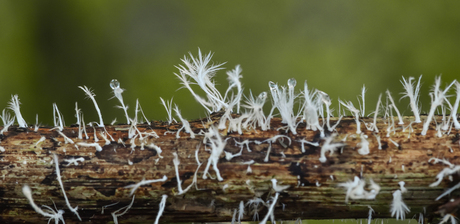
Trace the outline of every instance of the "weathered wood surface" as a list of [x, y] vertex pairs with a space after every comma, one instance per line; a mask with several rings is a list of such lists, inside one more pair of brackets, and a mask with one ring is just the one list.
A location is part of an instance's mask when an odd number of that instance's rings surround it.
[[[79, 223], [78, 219], [67, 207], [56, 177], [55, 166], [52, 162], [54, 153], [58, 155], [60, 171], [66, 192], [72, 206], [77, 206], [83, 223], [108, 223], [113, 221], [110, 213], [130, 203], [129, 189], [123, 187], [147, 179], [159, 179], [166, 175], [167, 181], [141, 186], [135, 193], [136, 197], [132, 208], [124, 215], [118, 218], [119, 223], [154, 223], [162, 194], [168, 195], [166, 206], [160, 222], [186, 222], [231, 221], [233, 213], [240, 203], [258, 197], [266, 201], [274, 195], [270, 179], [276, 178], [279, 184], [291, 186], [281, 194], [274, 209], [276, 220], [339, 218], [368, 218], [368, 204], [375, 210], [374, 218], [389, 218], [392, 193], [399, 188], [398, 181], [405, 181], [408, 193], [403, 194], [404, 201], [412, 210], [406, 217], [410, 218], [421, 212], [427, 217], [431, 217], [439, 206], [448, 202], [448, 196], [438, 201], [433, 200], [449, 187], [459, 182], [455, 175], [453, 183], [445, 178], [437, 188], [428, 185], [436, 181], [435, 176], [447, 166], [440, 163], [436, 164], [428, 162], [431, 157], [445, 158], [454, 164], [460, 164], [459, 132], [453, 128], [450, 134], [438, 137], [434, 122], [425, 137], [420, 135], [422, 124], [412, 124], [413, 132], [402, 129], [409, 124], [410, 117], [405, 117], [405, 126], [396, 126], [396, 131], [386, 138], [387, 124], [379, 119], [378, 126], [380, 131], [382, 150], [378, 150], [378, 143], [374, 134], [362, 125], [362, 130], [368, 136], [370, 155], [358, 155], [360, 136], [355, 134], [356, 124], [353, 118], [343, 118], [337, 129], [337, 140], [346, 138], [345, 147], [332, 155], [327, 154], [325, 163], [319, 163], [320, 147], [305, 144], [305, 153], [301, 153], [300, 139], [323, 143], [317, 131], [305, 130], [305, 125], [299, 124], [298, 135], [286, 134], [293, 141], [290, 145], [287, 139], [273, 143], [271, 147], [269, 162], [264, 162], [270, 143], [255, 144], [254, 140], [261, 141], [286, 132], [275, 130], [282, 126], [279, 119], [273, 118], [270, 131], [249, 131], [242, 134], [221, 132], [224, 138], [228, 138], [225, 150], [234, 154], [240, 152], [240, 146], [235, 146], [235, 141], [249, 140], [251, 152], [244, 148], [242, 155], [227, 161], [223, 152], [218, 164], [223, 180], [201, 178], [210, 154], [205, 148], [202, 134], [193, 139], [182, 131], [180, 139], [168, 131], [176, 131], [182, 125], [154, 122], [150, 125], [137, 125], [141, 132], [156, 132], [160, 138], [149, 137], [147, 141], [162, 148], [161, 159], [154, 149], [146, 147], [142, 151], [139, 145], [132, 152], [126, 124], [105, 127], [116, 141], [106, 145], [100, 134], [103, 128], [96, 127], [98, 142], [104, 149], [97, 153], [94, 147], [76, 147], [72, 144], [65, 144], [62, 136], [50, 128], [42, 127], [37, 131], [12, 127], [2, 137], [0, 145], [6, 149], [0, 153], [0, 223], [47, 223], [47, 219], [34, 211], [22, 193], [22, 185], [27, 184], [31, 187], [35, 204], [53, 206], [53, 200], [58, 209], [64, 209], [66, 223]], [[371, 178], [382, 188], [375, 200], [351, 200], [345, 204], [345, 190], [337, 185], [362, 175], [367, 182]], [[198, 190], [194, 187], [183, 195], [177, 195], [177, 184], [173, 161], [173, 152], [177, 152], [180, 160], [179, 171], [183, 189], [189, 185], [198, 166], [195, 157], [195, 149], [199, 149], [199, 161], [203, 163], [198, 172]], [[78, 127], [67, 127], [62, 132], [75, 142], [94, 142], [93, 127], [86, 127], [89, 139], [77, 139]], [[207, 121], [190, 122], [196, 134], [213, 124]], [[64, 159], [83, 157], [85, 161], [75, 165], [67, 165]], [[266, 215], [267, 207], [259, 206], [260, 220]], [[252, 220], [253, 215], [247, 206], [244, 220]], [[241, 163], [254, 160], [251, 173], [247, 173], [248, 166]], [[101, 214], [102, 207], [116, 202], [120, 203], [108, 208]], [[38, 140], [43, 136], [47, 139], [37, 145]], [[215, 177], [215, 172], [210, 168], [210, 174]], [[366, 118], [364, 122], [373, 122]], [[118, 143], [118, 139], [122, 139], [123, 143]]]

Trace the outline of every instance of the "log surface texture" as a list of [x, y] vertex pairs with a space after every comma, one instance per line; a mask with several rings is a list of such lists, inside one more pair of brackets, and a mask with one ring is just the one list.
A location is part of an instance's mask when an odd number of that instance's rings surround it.
[[[168, 195], [165, 208], [159, 222], [193, 222], [230, 221], [241, 200], [245, 203], [257, 197], [267, 202], [275, 195], [270, 179], [276, 179], [280, 185], [288, 185], [289, 188], [280, 193], [274, 209], [275, 220], [368, 218], [369, 206], [376, 210], [372, 218], [391, 218], [390, 205], [393, 198], [392, 193], [400, 188], [397, 182], [404, 181], [408, 192], [403, 194], [403, 200], [411, 208], [407, 218], [423, 213], [425, 218], [438, 217], [435, 213], [440, 206], [448, 202], [449, 196], [435, 202], [436, 197], [458, 182], [458, 176], [453, 174], [453, 182], [445, 178], [438, 187], [428, 187], [435, 181], [438, 173], [449, 166], [428, 161], [432, 157], [448, 159], [452, 164], [460, 164], [459, 132], [455, 128], [439, 137], [434, 121], [425, 137], [421, 135], [422, 123], [409, 125], [411, 117], [404, 117], [405, 125], [399, 125], [387, 136], [388, 123], [378, 120], [379, 134], [366, 129], [363, 122], [372, 123], [372, 119], [363, 118], [361, 127], [369, 142], [370, 154], [361, 156], [357, 151], [360, 147], [361, 136], [356, 133], [356, 123], [352, 117], [343, 118], [336, 130], [337, 135], [335, 143], [345, 139], [346, 146], [331, 155], [326, 153], [327, 161], [322, 163], [318, 160], [323, 142], [318, 131], [307, 130], [302, 122], [297, 128], [297, 136], [277, 129], [284, 126], [278, 118], [274, 118], [268, 131], [254, 130], [246, 131], [242, 134], [221, 132], [226, 144], [224, 151], [237, 154], [242, 148], [234, 143], [249, 140], [250, 153], [244, 145], [241, 155], [228, 160], [221, 153], [217, 166], [224, 180], [219, 182], [211, 165], [209, 171], [210, 177], [203, 180], [203, 172], [210, 156], [209, 148], [203, 143], [204, 135], [197, 134], [219, 121], [219, 114], [215, 119], [190, 121], [196, 137], [192, 139], [188, 133], [180, 132], [180, 138], [176, 138], [176, 132], [182, 124], [169, 124], [162, 122], [154, 122], [137, 126], [140, 132], [151, 133], [155, 132], [160, 138], [146, 137], [143, 151], [139, 139], [135, 140], [136, 147], [132, 150], [128, 133], [129, 125], [105, 126], [114, 140], [107, 144], [102, 137], [103, 128], [86, 126], [89, 138], [77, 139], [78, 127], [66, 127], [62, 132], [76, 144], [67, 143], [57, 131], [47, 127], [41, 127], [37, 130], [12, 127], [2, 136], [0, 145], [6, 150], [0, 153], [0, 223], [47, 223], [49, 219], [35, 212], [21, 191], [25, 184], [30, 185], [35, 203], [40, 206], [44, 205], [63, 210], [66, 223], [109, 223], [113, 221], [111, 213], [131, 203], [130, 189], [124, 187], [146, 179], [160, 179], [165, 175], [167, 180], [141, 186], [136, 191], [133, 206], [122, 216], [118, 217], [118, 223], [154, 223], [162, 195]], [[350, 200], [345, 204], [346, 190], [337, 185], [352, 180], [356, 175], [366, 181], [366, 189], [371, 178], [382, 188], [374, 200]], [[197, 185], [184, 194], [178, 196], [178, 187], [173, 160], [173, 152], [177, 152], [180, 162], [178, 172], [184, 189], [191, 184], [198, 165], [194, 154], [197, 149], [201, 166], [197, 173]], [[58, 155], [60, 172], [66, 193], [72, 207], [77, 206], [82, 222], [67, 208], [57, 177], [53, 154]], [[103, 150], [99, 152], [93, 147], [74, 146], [79, 142], [95, 143], [94, 130]], [[253, 220], [253, 211], [246, 205], [243, 220]], [[69, 165], [63, 160], [82, 157], [85, 161]], [[268, 208], [262, 205], [258, 209], [260, 220], [264, 218]], [[301, 139], [319, 143], [318, 147], [306, 143], [303, 154]], [[277, 135], [285, 135], [289, 138], [279, 138], [270, 145], [266, 140]], [[162, 151], [160, 156], [155, 149], [146, 146], [152, 143], [160, 147]], [[377, 134], [381, 137], [381, 149], [378, 149]], [[270, 147], [269, 162], [264, 161]], [[102, 214], [102, 206], [119, 203], [104, 209]], [[252, 160], [253, 165], [242, 164]], [[37, 143], [44, 136], [44, 141]], [[253, 172], [248, 172], [249, 165]]]

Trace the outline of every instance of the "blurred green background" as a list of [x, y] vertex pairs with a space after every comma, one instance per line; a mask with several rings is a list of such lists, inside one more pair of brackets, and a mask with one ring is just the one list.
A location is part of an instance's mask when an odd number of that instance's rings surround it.
[[[125, 122], [123, 111], [114, 107], [119, 104], [116, 99], [108, 100], [112, 95], [109, 83], [111, 79], [117, 78], [125, 90], [123, 97], [133, 113], [137, 97], [149, 119], [166, 119], [166, 114], [158, 98], [173, 99], [181, 109], [184, 117], [189, 119], [204, 117], [206, 112], [185, 89], [177, 90], [181, 85], [173, 73], [178, 71], [174, 66], [180, 64], [180, 59], [189, 52], [196, 55], [199, 47], [203, 52], [214, 52], [213, 62], [227, 62], [224, 67], [229, 70], [239, 63], [243, 69], [243, 82], [246, 94], [251, 89], [255, 94], [268, 90], [268, 81], [274, 81], [284, 85], [289, 77], [297, 78], [299, 92], [304, 80], [308, 80], [309, 86], [329, 93], [333, 100], [333, 106], [337, 108], [337, 99], [350, 100], [357, 104], [356, 97], [364, 83], [368, 89], [367, 95], [368, 112], [374, 109], [378, 94], [390, 89], [395, 99], [399, 99], [402, 87], [399, 81], [402, 77], [424, 75], [421, 98], [424, 111], [428, 110], [429, 100], [428, 90], [436, 75], [442, 74], [443, 82], [450, 82], [460, 74], [460, 24], [459, 1], [241, 1], [122, 1], [116, 0], [78, 1], [45, 0], [37, 1], [0, 1], [0, 108], [6, 107], [12, 94], [18, 94], [22, 104], [21, 109], [28, 124], [35, 123], [35, 113], [43, 124], [52, 124], [52, 103], [56, 102], [68, 125], [75, 122], [74, 105], [77, 101], [84, 113], [86, 121], [98, 121], [93, 104], [77, 86], [84, 85], [93, 88], [106, 123], [117, 117], [119, 122]], [[225, 70], [215, 76], [223, 93], [227, 86]], [[400, 109], [406, 116], [410, 114], [407, 98], [400, 101]]]

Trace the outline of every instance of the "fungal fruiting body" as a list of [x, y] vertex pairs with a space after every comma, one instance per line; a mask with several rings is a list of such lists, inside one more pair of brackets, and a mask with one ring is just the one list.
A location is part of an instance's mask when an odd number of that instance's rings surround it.
[[415, 118], [415, 123], [421, 123], [420, 114], [419, 103], [419, 99], [420, 83], [422, 76], [420, 76], [418, 80], [417, 84], [414, 89], [415, 82], [413, 82], [414, 78], [410, 76], [407, 80], [403, 77], [402, 76], [403, 81], [400, 81], [403, 86], [406, 92], [402, 92], [403, 96], [402, 95], [401, 99], [407, 97], [409, 98], [410, 102], [411, 109]]
[[397, 191], [393, 192], [393, 200], [391, 206], [390, 213], [391, 211], [391, 216], [394, 217], [396, 216], [396, 219], [399, 220], [399, 219], [404, 220], [405, 218], [405, 214], [411, 211], [403, 201], [402, 198], [402, 194], [401, 190], [395, 190]]
[[[238, 65], [227, 73], [228, 87], [223, 95], [217, 88], [214, 77], [223, 64], [211, 64], [212, 53], [202, 55], [200, 49], [197, 57], [184, 57], [182, 65], [177, 66], [179, 73], [175, 74], [182, 84], [204, 108], [208, 114], [216, 113], [202, 120], [202, 125], [187, 121], [173, 102], [160, 99], [167, 112], [167, 119], [159, 130], [164, 139], [152, 140], [159, 137], [153, 129], [158, 123], [149, 123], [137, 99], [134, 117], [128, 117], [128, 107], [123, 100], [120, 84], [115, 78], [110, 84], [114, 96], [120, 104], [128, 125], [114, 135], [112, 127], [106, 129], [94, 93], [87, 86], [79, 86], [92, 101], [99, 117], [98, 128], [89, 123], [93, 132], [88, 136], [82, 111], [75, 102], [75, 113], [78, 129], [68, 131], [64, 123], [64, 117], [59, 110], [57, 104], [53, 104], [54, 137], [49, 140], [40, 133], [40, 140], [34, 143], [35, 147], [56, 142], [55, 146], [72, 144], [83, 153], [90, 152], [82, 157], [72, 155], [63, 161], [68, 169], [80, 168], [93, 163], [92, 156], [96, 153], [99, 160], [107, 153], [117, 153], [117, 146], [131, 147], [131, 154], [155, 151], [152, 163], [164, 166], [174, 165], [175, 173], [170, 175], [161, 170], [160, 179], [144, 180], [126, 186], [125, 192], [132, 197], [130, 204], [112, 213], [114, 222], [118, 223], [117, 218], [127, 213], [134, 203], [134, 195], [140, 186], [167, 181], [168, 176], [177, 182], [177, 191], [168, 194], [176, 196], [185, 195], [194, 186], [199, 191], [197, 178], [212, 179], [202, 182], [225, 181], [219, 169], [228, 165], [243, 166], [243, 175], [248, 175], [244, 186], [255, 196], [246, 203], [252, 211], [254, 219], [258, 216], [258, 205], [262, 204], [269, 208], [261, 223], [266, 223], [270, 217], [274, 221], [274, 210], [278, 202], [282, 204], [285, 191], [291, 186], [276, 184], [280, 174], [267, 169], [266, 176], [258, 177], [263, 166], [275, 163], [285, 166], [285, 160], [296, 166], [305, 166], [309, 169], [326, 169], [341, 163], [348, 158], [358, 158], [355, 169], [356, 175], [353, 181], [338, 183], [339, 187], [345, 189], [345, 202], [352, 200], [376, 200], [381, 188], [371, 178], [367, 184], [363, 177], [366, 164], [372, 163], [377, 153], [385, 155], [379, 158], [389, 158], [388, 165], [401, 167], [402, 172], [410, 169], [409, 163], [400, 163], [398, 155], [388, 154], [388, 147], [403, 150], [406, 142], [396, 135], [409, 129], [408, 139], [412, 136], [426, 135], [431, 130], [439, 139], [450, 135], [453, 127], [460, 129], [457, 112], [460, 102], [460, 84], [456, 80], [441, 90], [441, 78], [437, 77], [430, 93], [431, 107], [421, 130], [419, 126], [412, 128], [412, 123], [421, 123], [419, 96], [421, 76], [416, 83], [412, 77], [402, 79], [404, 90], [402, 98], [409, 98], [414, 119], [406, 126], [390, 92], [386, 91], [386, 104], [382, 102], [382, 93], [378, 98], [373, 118], [366, 118], [365, 85], [361, 90], [361, 94], [358, 98], [359, 108], [354, 107], [353, 102], [338, 100], [338, 120], [333, 126], [330, 121], [333, 111], [331, 98], [325, 92], [309, 87], [305, 81], [302, 91], [296, 91], [297, 80], [290, 78], [285, 87], [270, 81], [268, 85], [269, 93], [262, 91], [255, 97], [250, 89], [248, 95], [243, 95], [242, 68]], [[8, 107], [14, 112], [14, 117], [6, 110], [2, 111], [3, 128], [0, 135], [5, 135], [16, 119], [21, 130], [30, 131], [20, 112], [18, 95], [13, 95]], [[198, 164], [191, 183], [183, 190], [181, 177], [186, 182], [190, 182], [182, 168], [189, 166], [185, 160], [193, 155], [180, 145], [185, 140], [198, 142], [194, 156]], [[402, 199], [402, 194], [406, 192], [405, 182], [399, 181], [400, 189], [393, 192], [393, 203], [389, 206], [391, 215], [403, 220], [409, 209]], [[31, 189], [26, 184], [22, 190], [31, 205], [36, 212], [56, 222], [64, 222], [63, 211], [45, 206], [45, 212], [33, 202]], [[430, 187], [439, 186], [446, 176], [450, 177], [460, 171], [460, 167], [445, 160], [432, 158], [428, 161], [441, 162], [448, 166], [440, 172]], [[341, 180], [342, 176], [332, 172], [321, 178], [315, 176], [309, 180], [310, 186], [327, 188], [330, 180], [335, 181]], [[67, 206], [79, 219], [78, 206], [72, 207], [65, 192], [59, 169], [58, 155], [53, 155], [57, 178]], [[154, 223], [158, 223], [166, 207], [168, 195], [162, 192], [158, 212]], [[138, 158], [129, 157], [121, 160], [120, 164], [134, 170], [139, 169]], [[245, 218], [245, 202], [241, 200], [234, 212], [234, 219], [240, 221]], [[213, 183], [226, 194], [234, 189], [234, 182], [228, 181], [226, 176], [225, 182]], [[341, 156], [339, 163], [333, 158], [327, 163], [326, 153], [332, 154], [340, 149]], [[457, 95], [453, 106], [449, 101], [448, 91], [455, 85]], [[342, 133], [350, 123], [356, 123], [356, 133]], [[270, 93], [272, 103], [269, 114], [264, 114], [264, 107]], [[439, 196], [437, 200], [460, 188], [460, 182]], [[207, 157], [205, 170], [201, 171], [200, 152]], [[304, 187], [302, 174], [295, 174], [298, 188]], [[354, 118], [341, 123], [346, 108]], [[266, 183], [261, 187], [250, 181], [267, 181], [271, 179], [271, 187]], [[435, 113], [439, 110], [442, 114], [441, 122], [435, 120]], [[171, 153], [166, 145], [180, 143]], [[307, 161], [318, 158], [321, 163], [310, 165]], [[30, 159], [26, 158], [20, 161], [22, 165], [32, 164]], [[231, 145], [227, 145], [227, 140], [234, 143], [239, 150], [232, 150]], [[196, 84], [205, 94], [199, 95], [194, 89]], [[270, 191], [268, 196], [262, 196], [263, 186]], [[34, 131], [40, 132], [38, 115]], [[169, 133], [174, 133], [176, 137], [167, 143]], [[0, 152], [5, 152], [9, 147], [0, 146]], [[369, 206], [369, 221], [374, 210]], [[448, 146], [453, 154], [455, 148], [453, 144]], [[39, 147], [35, 153], [47, 150]], [[83, 147], [94, 147], [96, 152]], [[361, 130], [361, 121], [367, 129]], [[211, 165], [216, 174], [209, 172]], [[56, 151], [66, 153], [65, 148]], [[397, 178], [399, 173], [390, 175]], [[397, 125], [393, 113], [397, 115]], [[281, 119], [272, 119], [279, 115]], [[381, 123], [377, 124], [382, 114]], [[370, 150], [377, 148], [386, 150]], [[117, 139], [118, 146], [112, 135]]]

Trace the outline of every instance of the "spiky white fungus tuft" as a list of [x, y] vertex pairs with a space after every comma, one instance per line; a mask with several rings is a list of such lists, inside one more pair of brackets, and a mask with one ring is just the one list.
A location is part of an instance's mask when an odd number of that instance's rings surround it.
[[415, 118], [415, 123], [421, 123], [420, 117], [419, 100], [420, 83], [422, 76], [420, 76], [418, 80], [417, 84], [414, 89], [415, 82], [413, 82], [414, 78], [410, 77], [406, 80], [403, 76], [402, 79], [404, 79], [400, 81], [403, 86], [406, 92], [402, 92], [403, 96], [402, 95], [401, 99], [407, 97], [409, 98], [410, 102], [411, 109]]
[[341, 104], [345, 107], [353, 114], [354, 114], [355, 120], [357, 127], [356, 135], [361, 133], [361, 130], [359, 118], [359, 113], [360, 111], [354, 107], [353, 103], [350, 101], [349, 101], [346, 103], [340, 100], [339, 99], [340, 104]]
[[57, 179], [59, 183], [65, 199], [67, 207], [77, 216], [80, 221], [81, 221], [81, 219], [78, 212], [78, 206], [74, 207], [71, 206], [69, 201], [68, 200], [67, 196], [65, 192], [63, 182], [62, 183], [59, 167], [59, 163], [58, 158], [56, 154], [53, 154], [54, 161], [56, 169]]
[[361, 147], [362, 148], [358, 149], [358, 153], [361, 155], [368, 155], [370, 151], [369, 144], [370, 144], [368, 140], [367, 141], [367, 136], [362, 133], [361, 134], [361, 141], [362, 142], [358, 143]]
[[134, 193], [140, 186], [149, 184], [158, 182], [163, 181], [163, 182], [167, 180], [167, 176], [165, 175], [164, 174], [163, 178], [159, 179], [147, 180], [143, 179], [143, 180], [135, 184], [133, 184], [123, 187], [126, 188], [132, 188], [130, 192], [130, 196], [134, 194]]
[[58, 224], [60, 220], [61, 222], [65, 224], [63, 217], [64, 210], [59, 210], [55, 211], [50, 207], [45, 205], [41, 205], [46, 208], [46, 212], [42, 210], [39, 206], [36, 205], [32, 197], [32, 192], [29, 186], [28, 185], [24, 185], [22, 189], [24, 196], [28, 199], [29, 203], [36, 212], [44, 216], [44, 217], [48, 217], [49, 219], [48, 223], [52, 220], [54, 219], [56, 224]]
[[168, 122], [169, 126], [172, 122], [177, 122], [172, 116], [172, 106], [173, 98], [170, 99], [170, 101], [164, 101], [164, 99], [160, 97], [160, 99], [162, 102], [163, 106], [164, 106], [168, 116]]
[[110, 87], [112, 88], [114, 96], [111, 98], [109, 99], [111, 99], [114, 97], [118, 99], [121, 105], [122, 106], [116, 106], [124, 110], [125, 115], [127, 122], [127, 124], [130, 124], [130, 119], [127, 112], [128, 108], [128, 106], [125, 106], [123, 99], [122, 94], [124, 91], [124, 89], [120, 88], [120, 84], [118, 80], [116, 79], [112, 79], [110, 83]]
[[411, 211], [403, 201], [402, 198], [402, 194], [401, 190], [396, 190], [393, 194], [393, 200], [391, 206], [390, 213], [391, 211], [391, 215], [393, 218], [396, 214], [396, 219], [399, 220], [399, 219], [404, 220], [405, 218], [405, 214]]
[[355, 175], [354, 180], [354, 181], [348, 181], [344, 183], [341, 183], [337, 186], [342, 187], [346, 188], [346, 194], [345, 203], [348, 203], [348, 199], [350, 198], [354, 200], [354, 199], [358, 199], [373, 200], [378, 194], [380, 190], [380, 186], [377, 184], [371, 179], [370, 180], [370, 186], [368, 187], [369, 191], [368, 191], [364, 189], [366, 182]]
[[430, 111], [423, 126], [422, 130], [421, 135], [426, 135], [427, 132], [432, 119], [434, 115], [435, 111], [437, 107], [443, 104], [444, 100], [446, 100], [446, 93], [455, 82], [455, 81], [450, 84], [445, 90], [440, 89], [441, 81], [441, 77], [439, 76], [435, 78], [435, 83], [433, 86], [433, 90], [430, 94], [431, 100], [431, 106]]
[[207, 176], [210, 165], [212, 164], [217, 176], [218, 181], [223, 181], [223, 179], [220, 175], [220, 172], [217, 166], [218, 161], [220, 156], [224, 150], [226, 143], [222, 138], [216, 127], [212, 126], [209, 130], [208, 132], [210, 137], [208, 138], [209, 144], [211, 148], [211, 154], [203, 174], [203, 179], [207, 179]]
[[[212, 57], [211, 53], [203, 56], [200, 49], [198, 49], [198, 57], [194, 59], [193, 55], [189, 52], [190, 59], [185, 56], [184, 59], [181, 59], [184, 65], [175, 66], [179, 69], [179, 74], [174, 73], [180, 80], [183, 87], [188, 89], [194, 97], [209, 113], [216, 112], [223, 108], [228, 108], [228, 104], [226, 103], [224, 98], [216, 88], [215, 83], [212, 79], [218, 70], [222, 70], [221, 66], [222, 64], [213, 65], [209, 65]], [[195, 84], [199, 86], [206, 94], [207, 100], [203, 98], [194, 92], [190, 85]], [[188, 79], [191, 78], [194, 82]]]
[[310, 129], [314, 131], [319, 130], [323, 133], [323, 129], [321, 125], [319, 123], [319, 118], [318, 114], [321, 107], [321, 97], [326, 97], [323, 95], [317, 95], [317, 91], [315, 90], [311, 90], [311, 92], [308, 88], [307, 82], [305, 80], [304, 87], [304, 100], [303, 111], [304, 117], [306, 124], [306, 129]]
[[[114, 221], [114, 224], [118, 224], [118, 217], [123, 215], [132, 207], [135, 197], [135, 195], [133, 195], [132, 199], [130, 204], [119, 209], [111, 213]], [[119, 213], [119, 212], [124, 209], [126, 209], [123, 212]]]
[[266, 101], [267, 95], [266, 91], [261, 93], [255, 99], [254, 97], [251, 90], [250, 91], [249, 98], [246, 98], [245, 105], [242, 106], [250, 110], [247, 118], [243, 124], [242, 123], [243, 128], [248, 129], [253, 128], [251, 129], [256, 129], [257, 125], [258, 126], [260, 127], [262, 131], [268, 130], [270, 124], [265, 115], [264, 114], [263, 107]]
[[295, 135], [297, 134], [296, 129], [297, 125], [298, 125], [297, 121], [298, 115], [294, 114], [294, 101], [297, 96], [294, 93], [294, 88], [296, 85], [296, 80], [292, 78], [288, 80], [288, 92], [286, 92], [286, 87], [282, 86], [281, 91], [276, 83], [270, 81], [269, 84], [270, 89], [273, 101], [273, 106], [271, 110], [270, 115], [272, 114], [275, 108], [277, 108], [281, 116], [283, 124], [287, 124], [287, 128]]
[[158, 224], [159, 222], [159, 220], [162, 215], [166, 204], [166, 200], [168, 196], [164, 194], [163, 196], [162, 194], [162, 199], [159, 205], [159, 210], [156, 218], [154, 224]]
[[195, 138], [195, 135], [193, 131], [190, 126], [189, 122], [181, 116], [180, 110], [179, 109], [177, 105], [175, 105], [174, 112], [175, 110], [176, 114], [179, 118], [182, 123], [182, 127], [178, 130], [176, 134], [176, 138], [180, 138], [179, 134], [182, 129], [185, 129], [185, 133], [186, 133], [190, 134], [190, 138]]
[[95, 99], [95, 95], [88, 87], [84, 86], [79, 86], [79, 88], [83, 90], [89, 99], [90, 98], [92, 100], [99, 117], [100, 120], [98, 126], [100, 127], [104, 127], [104, 124], [100, 110], [97, 103]]
[[2, 115], [0, 115], [1, 120], [2, 118], [3, 124], [3, 128], [0, 132], [0, 135], [4, 133], [4, 132], [9, 130], [7, 129], [12, 125], [14, 124], [15, 116], [11, 116], [10, 113], [8, 113], [5, 109], [2, 111]]
[[342, 143], [332, 143], [332, 142], [335, 138], [337, 135], [335, 132], [328, 137], [326, 137], [324, 142], [321, 148], [321, 151], [319, 161], [323, 163], [327, 161], [325, 154], [327, 153], [325, 152], [330, 152], [330, 154], [334, 154], [332, 153], [337, 150], [340, 147], [342, 147], [346, 145]]
[[95, 147], [98, 152], [102, 151], [102, 147], [97, 143], [89, 143], [83, 142], [80, 142], [76, 143], [76, 144], [83, 147]]
[[9, 104], [8, 108], [12, 110], [15, 114], [15, 116], [17, 120], [19, 127], [24, 128], [28, 127], [26, 122], [22, 116], [21, 112], [20, 111], [20, 104], [21, 104], [19, 100], [18, 95], [12, 95], [12, 99], [11, 100], [8, 104]]

